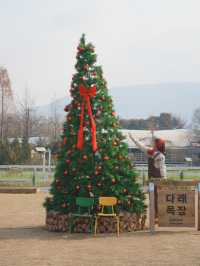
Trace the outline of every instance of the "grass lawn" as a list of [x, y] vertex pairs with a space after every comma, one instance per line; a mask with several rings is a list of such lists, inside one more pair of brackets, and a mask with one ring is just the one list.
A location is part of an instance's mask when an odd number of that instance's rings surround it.
[[[53, 179], [53, 173], [49, 174], [47, 171], [45, 174], [41, 171], [36, 171], [35, 174], [35, 178], [34, 176], [34, 172], [31, 170], [11, 169], [7, 169], [9, 170], [1, 170], [0, 173], [0, 186], [15, 186], [24, 187], [29, 186], [27, 187], [34, 186], [34, 184], [39, 187], [48, 186], [50, 185]], [[183, 171], [183, 180], [200, 180], [200, 169], [187, 169]], [[181, 180], [180, 178], [180, 174], [181, 170], [176, 169], [174, 170], [169, 170], [167, 174], [169, 180]], [[147, 174], [146, 170], [144, 173], [138, 171], [138, 179], [139, 183], [143, 183], [143, 174], [145, 174], [145, 179], [147, 179]]]
[[10, 169], [6, 171], [0, 171], [0, 186], [21, 186], [19, 187], [28, 186], [38, 186], [49, 186], [53, 178], [52, 179], [52, 175], [48, 175], [48, 173], [45, 174], [41, 171], [37, 171], [34, 175], [34, 172], [32, 171], [27, 170], [27, 171], [19, 169], [15, 170], [14, 169]]

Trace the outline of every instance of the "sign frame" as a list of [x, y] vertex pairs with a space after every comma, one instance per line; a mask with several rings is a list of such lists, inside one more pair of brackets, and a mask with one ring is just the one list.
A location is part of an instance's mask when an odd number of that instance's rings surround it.
[[[149, 228], [151, 233], [154, 233], [155, 231], [155, 208], [156, 210], [155, 201], [155, 193], [157, 193], [157, 188], [156, 186], [160, 184], [161, 185], [165, 185], [167, 186], [169, 182], [169, 186], [172, 185], [178, 185], [178, 183], [183, 184], [182, 187], [180, 185], [181, 190], [188, 187], [189, 188], [189, 185], [194, 187], [194, 215], [195, 213], [194, 222], [194, 227], [187, 227], [190, 228], [195, 228], [196, 230], [200, 230], [200, 182], [194, 181], [169, 181], [162, 182], [164, 181], [151, 181], [148, 186], [149, 200]], [[176, 225], [172, 226], [175, 227], [180, 228], [180, 226]], [[188, 189], [185, 190], [187, 191], [191, 189], [192, 188]], [[161, 227], [163, 226], [158, 226]]]

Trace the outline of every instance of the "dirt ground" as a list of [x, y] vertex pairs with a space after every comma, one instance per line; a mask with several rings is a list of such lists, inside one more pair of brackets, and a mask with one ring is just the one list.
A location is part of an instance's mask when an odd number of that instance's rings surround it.
[[45, 212], [42, 205], [46, 193], [38, 193], [36, 194], [28, 194], [24, 195], [16, 194], [0, 194], [0, 266], [31, 266], [35, 265], [40, 266], [66, 266], [71, 265], [76, 266], [117, 265], [115, 266], [131, 265], [129, 266], [138, 265], [191, 265], [193, 266], [200, 265], [200, 233], [193, 230], [169, 231], [160, 229], [153, 235], [147, 232], [122, 233], [118, 239], [115, 235], [102, 235], [95, 237], [89, 234], [85, 235], [81, 234], [52, 233], [46, 231], [44, 226], [45, 216]]

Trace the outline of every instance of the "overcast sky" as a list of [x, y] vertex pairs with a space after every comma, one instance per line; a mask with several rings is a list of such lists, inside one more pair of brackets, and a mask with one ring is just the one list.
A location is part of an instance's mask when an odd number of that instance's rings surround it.
[[76, 49], [81, 33], [86, 33], [87, 39], [95, 45], [98, 56], [98, 63], [102, 64], [105, 76], [108, 82], [109, 87], [125, 85], [145, 84], [169, 82], [182, 82], [187, 81], [200, 82], [200, 0], [194, 0], [72, 0], [0, 0], [0, 64], [8, 69], [12, 83], [13, 89], [16, 95], [23, 95], [25, 87], [28, 87], [37, 105], [50, 102], [54, 98], [63, 97], [69, 87], [74, 69]]

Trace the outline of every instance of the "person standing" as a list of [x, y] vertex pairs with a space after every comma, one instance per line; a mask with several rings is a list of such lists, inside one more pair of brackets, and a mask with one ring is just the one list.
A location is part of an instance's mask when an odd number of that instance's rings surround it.
[[167, 179], [166, 173], [165, 156], [165, 142], [163, 139], [159, 138], [154, 138], [154, 143], [153, 147], [147, 147], [137, 140], [129, 133], [129, 135], [130, 139], [134, 142], [136, 146], [148, 156], [148, 177], [149, 179], [156, 178], [160, 178]]

